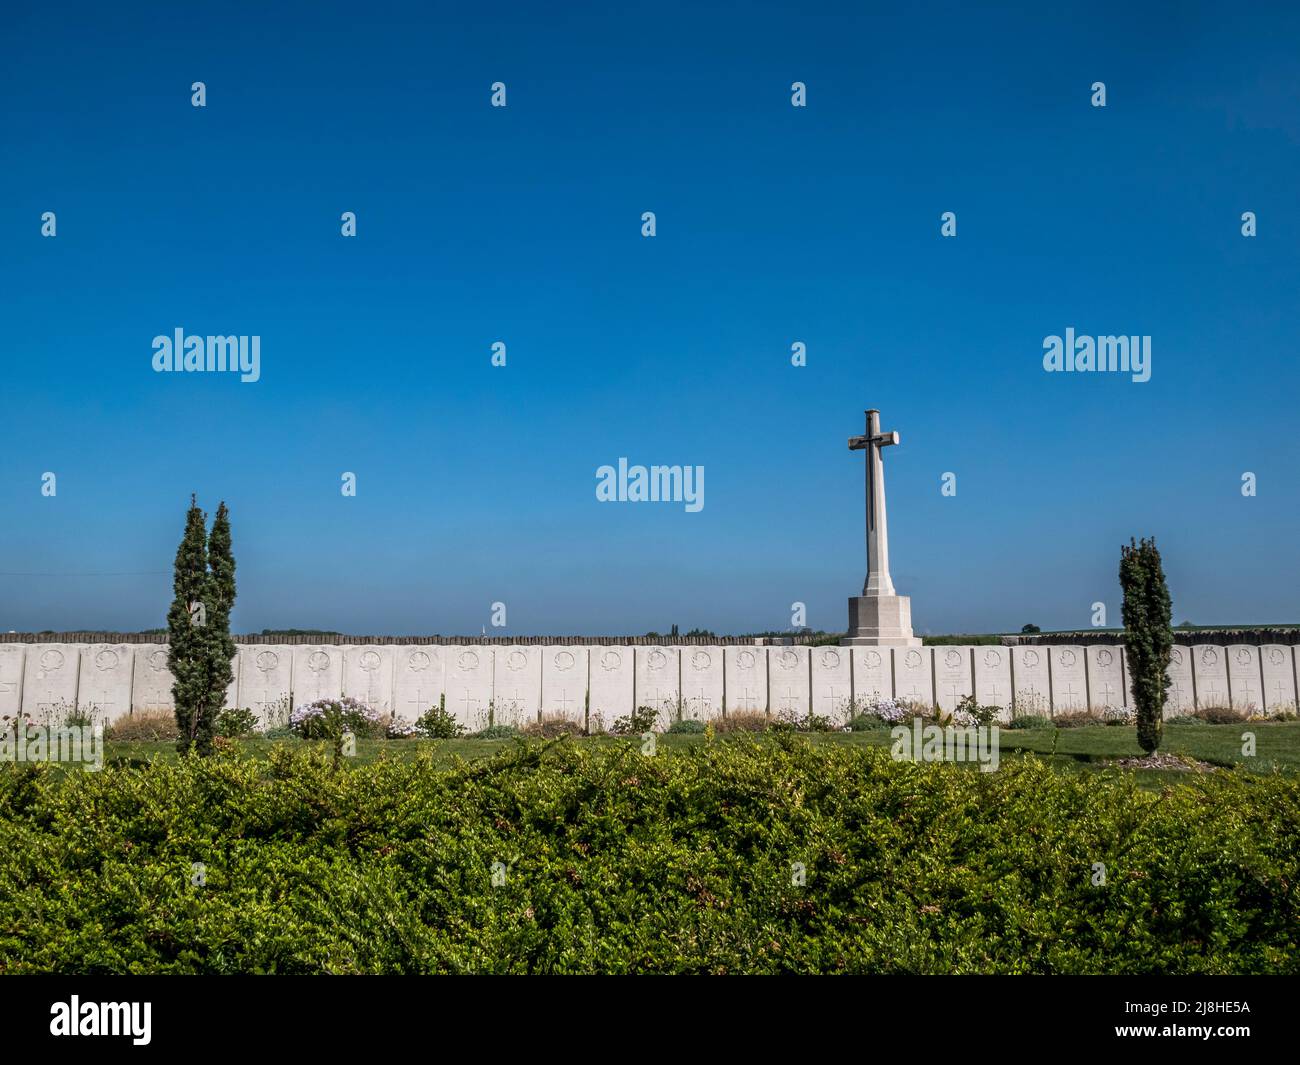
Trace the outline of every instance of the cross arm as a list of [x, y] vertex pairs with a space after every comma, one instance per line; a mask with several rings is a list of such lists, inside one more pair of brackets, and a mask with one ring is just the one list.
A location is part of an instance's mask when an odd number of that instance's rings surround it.
[[894, 431], [868, 436], [857, 436], [849, 438], [847, 447], [851, 450], [862, 450], [873, 444], [884, 446], [897, 445], [900, 441], [899, 433]]

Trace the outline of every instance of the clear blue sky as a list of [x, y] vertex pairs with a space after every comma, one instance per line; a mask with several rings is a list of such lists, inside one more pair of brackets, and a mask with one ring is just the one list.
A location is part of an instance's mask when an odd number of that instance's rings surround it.
[[[504, 600], [511, 633], [636, 633], [677, 624], [731, 633], [789, 626], [791, 602], [806, 602], [810, 626], [840, 629], [863, 577], [862, 455], [845, 447], [871, 406], [903, 440], [886, 454], [893, 575], [921, 633], [1085, 626], [1098, 599], [1118, 618], [1118, 548], [1130, 535], [1155, 534], [1164, 554], [1178, 619], [1204, 623], [1300, 621], [1297, 340], [1300, 316], [1300, 16], [1277, 5], [1097, 4], [1009, 7], [739, 3], [543, 5], [69, 5], [20, 3], [8, 9], [0, 77], [0, 305], [4, 315], [0, 436], [0, 630], [161, 626], [188, 495], [232, 507], [240, 583], [235, 628], [316, 627], [359, 633], [477, 633]], [[175, 330], [262, 336], [262, 380], [153, 373], [151, 339]], [[1153, 379], [1044, 373], [1042, 339], [1072, 326], [1081, 334], [1151, 334]], [[705, 466], [705, 506], [597, 503], [595, 469], [618, 460]], [[957, 212], [958, 237], [940, 238], [941, 212]], [[489, 107], [490, 84], [507, 83], [508, 108]], [[357, 212], [359, 236], [341, 238], [339, 215]], [[58, 237], [40, 236], [41, 212], [57, 212]], [[641, 237], [641, 212], [657, 212], [658, 236]], [[357, 498], [340, 495], [341, 472], [358, 474]], [[193, 81], [207, 83], [208, 107], [190, 107]], [[790, 107], [794, 80], [807, 83], [808, 107]], [[1258, 213], [1259, 236], [1240, 236], [1245, 210]], [[807, 343], [808, 366], [790, 366], [792, 342]], [[488, 363], [496, 340], [508, 344], [507, 368]], [[1242, 472], [1257, 474], [1258, 496], [1242, 498]], [[940, 495], [943, 472], [958, 474], [956, 498]], [[43, 472], [58, 474], [58, 496], [41, 496]], [[1096, 80], [1108, 86], [1104, 110], [1088, 101]]]

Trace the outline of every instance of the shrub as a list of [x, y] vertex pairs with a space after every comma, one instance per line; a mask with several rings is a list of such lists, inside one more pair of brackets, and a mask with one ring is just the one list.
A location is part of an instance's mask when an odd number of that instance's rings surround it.
[[278, 725], [262, 729], [262, 736], [268, 740], [281, 741], [287, 739], [295, 739], [300, 738], [299, 733], [296, 729], [287, 725]]
[[1051, 717], [1051, 709], [1050, 700], [1043, 694], [1027, 690], [1021, 690], [1016, 693], [1013, 699], [1012, 716], [1024, 716]]
[[1023, 729], [1027, 730], [1048, 729], [1056, 727], [1053, 719], [1042, 715], [1030, 714], [1025, 714], [1013, 718], [1006, 727], [1013, 729]]
[[258, 726], [258, 720], [256, 714], [249, 708], [242, 709], [225, 709], [217, 716], [216, 725], [216, 735], [225, 738], [236, 738], [250, 735], [256, 731]]
[[1196, 710], [1194, 716], [1204, 722], [1215, 724], [1236, 724], [1246, 720], [1246, 715], [1239, 710], [1226, 706], [1208, 707]]
[[1102, 725], [1103, 721], [1098, 715], [1086, 710], [1077, 710], [1055, 715], [1053, 719], [1054, 726], [1061, 728], [1089, 727]]
[[963, 697], [958, 703], [951, 716], [953, 723], [960, 727], [988, 726], [998, 721], [1001, 710], [995, 706], [981, 706], [973, 693]]
[[441, 698], [438, 706], [432, 706], [419, 717], [415, 724], [416, 731], [422, 736], [433, 739], [450, 739], [465, 735], [466, 729], [457, 720], [454, 715], [446, 710]]
[[419, 734], [416, 725], [400, 717], [391, 715], [383, 723], [383, 731], [385, 739], [394, 740], [413, 738]]
[[520, 731], [516, 726], [507, 724], [489, 725], [475, 733], [471, 734], [470, 738], [493, 740], [514, 738], [520, 735]]
[[665, 731], [670, 734], [704, 734], [708, 725], [703, 721], [692, 719], [684, 719], [674, 723]]
[[856, 714], [851, 717], [848, 724], [849, 730], [853, 732], [882, 730], [894, 727], [890, 722], [875, 714], [870, 712]]
[[529, 722], [520, 729], [521, 735], [545, 738], [555, 738], [561, 736], [579, 736], [584, 734], [584, 726], [568, 717], [558, 716], [544, 716], [542, 720]]
[[907, 711], [911, 718], [933, 719], [937, 713], [937, 707], [914, 700], [901, 699], [896, 701]]
[[[1034, 756], [1005, 760], [996, 774], [941, 763], [895, 762], [880, 748], [737, 739], [644, 758], [628, 745], [510, 744], [489, 760], [439, 766], [426, 759], [390, 759], [333, 770], [317, 750], [276, 745], [264, 761], [240, 754], [66, 774], [44, 766], [0, 765], [0, 894], [17, 918], [0, 924], [0, 971], [7, 973], [755, 973], [1296, 974], [1300, 905], [1300, 782], [1295, 775], [1221, 771], [1145, 793], [1130, 774], [1061, 774]], [[193, 861], [206, 863], [207, 886], [199, 900], [188, 878]], [[492, 886], [495, 861], [512, 863], [507, 884]], [[806, 883], [791, 884], [792, 860], [807, 864]], [[1108, 884], [1095, 886], [1088, 870], [1104, 861]]]
[[1100, 715], [1103, 723], [1107, 725], [1134, 725], [1137, 721], [1137, 716], [1133, 708], [1125, 706], [1119, 707], [1107, 707], [1102, 710]]
[[179, 729], [173, 711], [162, 710], [136, 712], [118, 719], [105, 728], [104, 735], [105, 740], [124, 742], [142, 742], [175, 741], [179, 736]]
[[851, 716], [850, 727], [852, 728], [854, 720], [860, 717], [874, 717], [884, 724], [891, 725], [899, 724], [909, 721], [912, 717], [916, 716], [910, 704], [903, 700], [877, 698], [866, 703], [860, 714]]
[[720, 734], [739, 732], [765, 732], [769, 730], [771, 723], [766, 714], [761, 711], [736, 710], [727, 712], [725, 717], [714, 722], [715, 731]]
[[658, 722], [658, 715], [655, 708], [643, 706], [637, 708], [631, 715], [617, 718], [610, 730], [611, 734], [618, 735], [638, 735], [654, 730]]
[[380, 712], [361, 701], [348, 696], [335, 699], [323, 699], [300, 707], [290, 716], [290, 723], [304, 739], [332, 739], [346, 730], [359, 737], [377, 735], [380, 731], [382, 719]]
[[325, 739], [332, 742], [335, 766], [340, 765], [347, 736], [362, 737], [375, 735], [381, 731], [382, 716], [378, 710], [352, 697], [344, 696], [337, 699], [323, 699], [300, 707], [290, 716], [290, 723], [304, 739]]
[[830, 718], [812, 713], [802, 714], [793, 710], [781, 710], [775, 715], [770, 724], [771, 730], [781, 732], [825, 732], [838, 731], [841, 729]]

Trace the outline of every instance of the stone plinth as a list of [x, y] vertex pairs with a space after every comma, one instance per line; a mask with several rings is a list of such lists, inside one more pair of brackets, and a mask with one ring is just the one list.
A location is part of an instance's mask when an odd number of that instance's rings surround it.
[[849, 629], [841, 644], [847, 646], [921, 647], [921, 640], [912, 634], [910, 597], [893, 595], [889, 596], [862, 596], [849, 598]]

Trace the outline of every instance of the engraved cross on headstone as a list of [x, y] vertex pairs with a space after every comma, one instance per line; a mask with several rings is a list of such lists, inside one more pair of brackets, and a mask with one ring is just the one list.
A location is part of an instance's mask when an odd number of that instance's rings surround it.
[[851, 437], [848, 441], [849, 450], [866, 450], [866, 527], [867, 571], [862, 596], [895, 596], [895, 592], [888, 566], [888, 541], [884, 484], [881, 448], [898, 444], [900, 439], [897, 432], [881, 432], [878, 409], [866, 410], [866, 435]]

